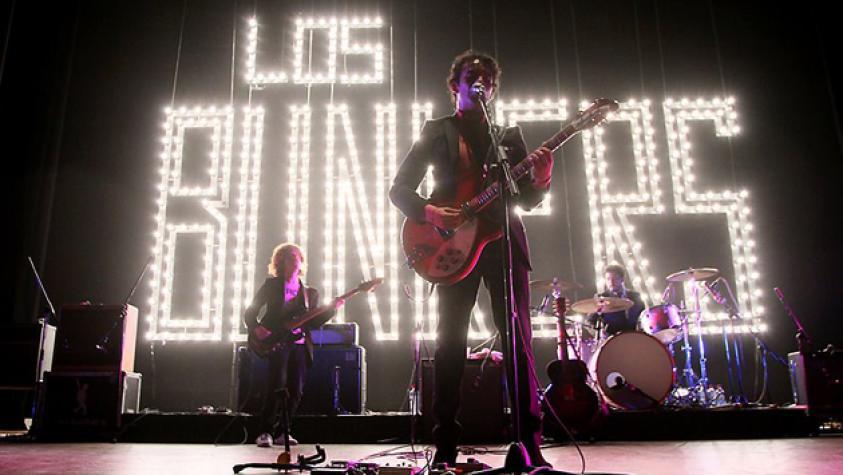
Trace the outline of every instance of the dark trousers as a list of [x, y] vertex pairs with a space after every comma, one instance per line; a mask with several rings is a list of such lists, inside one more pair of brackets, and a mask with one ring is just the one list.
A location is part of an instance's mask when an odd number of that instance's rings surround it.
[[[290, 344], [269, 353], [267, 387], [261, 412], [259, 433], [269, 433], [276, 437], [282, 433], [287, 423], [295, 414], [302, 397], [307, 368], [306, 351], [305, 345]], [[287, 415], [283, 413], [286, 404]]]
[[[501, 263], [501, 246], [498, 240], [486, 246], [474, 270], [464, 280], [449, 286], [439, 286], [437, 290], [439, 299], [438, 307], [439, 317], [435, 358], [435, 384], [433, 410], [436, 423], [433, 430], [433, 438], [438, 450], [448, 453], [455, 452], [461, 430], [456, 418], [460, 403], [460, 388], [466, 357], [467, 335], [470, 322], [470, 313], [475, 303], [481, 278], [490, 293], [494, 322], [503, 338], [506, 333], [506, 313], [503, 300], [504, 290]], [[524, 262], [517, 258], [518, 252], [513, 252], [513, 267], [514, 306], [518, 316], [516, 333], [519, 338], [516, 350], [518, 365], [518, 387], [512, 384], [513, 376], [507, 367], [507, 385], [512, 401], [513, 391], [518, 391], [521, 410], [521, 429], [520, 440], [528, 447], [537, 448], [540, 443], [541, 429], [541, 413], [537, 395], [537, 383], [531, 373], [534, 366], [534, 360], [531, 344], [532, 333], [529, 309], [529, 271]], [[503, 341], [504, 352], [509, 351], [509, 341]]]

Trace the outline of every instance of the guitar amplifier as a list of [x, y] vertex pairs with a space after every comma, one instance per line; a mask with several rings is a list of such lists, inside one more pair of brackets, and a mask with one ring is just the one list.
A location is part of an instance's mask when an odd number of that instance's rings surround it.
[[794, 403], [807, 406], [810, 415], [843, 415], [843, 351], [835, 350], [825, 350], [807, 354], [793, 352], [788, 354], [790, 374]]
[[26, 390], [34, 389], [37, 382], [43, 381], [44, 371], [51, 371], [56, 330], [55, 326], [42, 322], [37, 324], [6, 326], [0, 327], [0, 361], [15, 361], [16, 364], [6, 366], [0, 374], [0, 388]]
[[122, 413], [135, 413], [139, 410], [141, 381], [141, 374], [121, 372], [49, 372], [45, 374], [45, 387], [42, 430], [46, 437], [61, 437], [106, 436], [120, 428], [122, 424]]
[[[462, 428], [460, 443], [494, 443], [506, 441], [508, 432], [507, 400], [504, 367], [487, 362], [485, 366], [478, 360], [466, 360], [461, 387], [461, 403], [457, 418]], [[434, 390], [434, 358], [423, 358], [422, 363], [422, 430], [426, 439], [430, 440], [435, 421], [432, 408]]]
[[233, 405], [237, 412], [244, 412], [254, 415], [260, 414], [262, 406], [264, 394], [266, 392], [268, 372], [268, 359], [259, 357], [246, 346], [237, 347], [236, 377], [235, 394]]
[[327, 323], [316, 329], [310, 331], [313, 343], [317, 346], [331, 345], [348, 346], [355, 346], [359, 344], [358, 333], [359, 325], [353, 321], [348, 323]]
[[322, 346], [315, 348], [314, 363], [307, 375], [302, 400], [298, 409], [298, 414], [332, 415], [337, 414], [363, 414], [366, 406], [366, 368], [365, 349], [360, 346], [347, 347], [339, 346]]
[[134, 372], [134, 366], [138, 313], [137, 308], [131, 305], [64, 305], [61, 310], [61, 316], [57, 331], [52, 370], [56, 372], [75, 371], [123, 371], [129, 373]]

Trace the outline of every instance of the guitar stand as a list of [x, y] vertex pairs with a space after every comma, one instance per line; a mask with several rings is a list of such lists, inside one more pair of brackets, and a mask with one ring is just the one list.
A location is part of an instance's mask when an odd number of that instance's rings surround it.
[[252, 463], [238, 464], [233, 466], [233, 473], [239, 473], [247, 468], [264, 468], [273, 469], [279, 471], [290, 471], [294, 470], [301, 471], [310, 471], [318, 464], [326, 462], [326, 452], [320, 445], [315, 445], [316, 454], [308, 456], [299, 455], [296, 463]]

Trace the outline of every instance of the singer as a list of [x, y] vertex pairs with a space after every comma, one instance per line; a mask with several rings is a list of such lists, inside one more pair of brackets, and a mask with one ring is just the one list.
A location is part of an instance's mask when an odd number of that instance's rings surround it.
[[[446, 85], [456, 108], [455, 114], [429, 121], [423, 126], [419, 140], [413, 145], [400, 166], [390, 191], [390, 200], [410, 219], [430, 223], [442, 229], [452, 229], [460, 224], [460, 210], [450, 206], [440, 206], [432, 203], [462, 203], [482, 190], [488, 177], [494, 152], [481, 105], [493, 99], [499, 84], [500, 69], [495, 59], [487, 55], [469, 50], [453, 59]], [[434, 463], [447, 463], [453, 467], [458, 455], [457, 446], [461, 429], [456, 419], [460, 403], [460, 385], [463, 374], [470, 313], [475, 304], [481, 279], [489, 291], [495, 325], [503, 335], [506, 327], [502, 265], [503, 253], [498, 241], [485, 246], [474, 270], [464, 279], [452, 285], [437, 287], [439, 317], [435, 358], [434, 426], [433, 435], [436, 448]], [[533, 466], [549, 466], [541, 454], [541, 414], [537, 394], [531, 338], [529, 275], [531, 268], [526, 233], [520, 217], [510, 210], [510, 227], [512, 236], [514, 307], [518, 321], [516, 331], [519, 341], [515, 349], [518, 361], [519, 386], [508, 390], [519, 392], [522, 420], [520, 437]], [[549, 188], [552, 168], [552, 153], [544, 147], [535, 152], [543, 157], [531, 172], [518, 182], [520, 193], [514, 202], [527, 210], [537, 205]], [[518, 127], [502, 129], [495, 127], [493, 132], [502, 136], [501, 145], [511, 165], [515, 165], [527, 156], [526, 144]], [[433, 166], [435, 188], [429, 200], [421, 197], [416, 191], [429, 166]], [[496, 223], [503, 216], [497, 201], [482, 212]]]

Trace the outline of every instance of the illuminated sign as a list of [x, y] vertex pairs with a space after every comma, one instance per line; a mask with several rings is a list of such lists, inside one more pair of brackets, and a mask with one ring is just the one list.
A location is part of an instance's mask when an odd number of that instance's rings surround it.
[[[257, 245], [262, 229], [259, 217], [268, 215], [261, 200], [262, 171], [272, 154], [266, 155], [262, 138], [281, 127], [265, 123], [267, 105], [236, 108], [228, 106], [176, 107], [165, 109], [151, 284], [146, 337], [153, 340], [243, 340], [242, 314], [264, 274], [265, 256], [257, 256]], [[432, 104], [373, 103], [370, 109], [371, 123], [354, 122], [351, 105], [331, 101], [324, 104], [279, 104], [287, 113], [289, 135], [283, 156], [287, 183], [283, 213], [272, 214], [285, 226], [286, 239], [301, 244], [309, 258], [308, 277], [326, 299], [352, 288], [359, 278], [386, 277], [386, 285], [367, 297], [368, 321], [360, 321], [381, 340], [399, 340], [402, 293], [412, 294], [403, 317], [413, 319], [415, 330], [423, 338], [435, 338], [436, 295], [427, 296], [427, 285], [417, 277], [405, 287], [401, 278], [410, 279], [399, 245], [400, 213], [388, 202], [387, 191], [398, 166], [398, 125], [406, 120], [411, 140], [416, 140], [423, 121], [434, 117]], [[660, 295], [651, 267], [655, 252], [637, 238], [633, 218], [644, 215], [723, 214], [727, 219], [737, 298], [745, 312], [743, 322], [729, 331], [765, 331], [747, 191], [739, 190], [699, 191], [695, 186], [690, 128], [700, 121], [713, 121], [718, 137], [733, 137], [738, 131], [734, 98], [665, 100], [663, 132], [668, 145], [666, 158], [656, 145], [657, 127], [653, 120], [651, 100], [625, 100], [605, 125], [582, 133], [596, 288], [603, 288], [603, 266], [616, 261], [627, 267], [633, 284], [649, 303], [659, 303]], [[245, 58], [245, 82], [253, 89], [342, 84], [352, 87], [387, 83], [386, 72], [391, 70], [383, 44], [371, 39], [386, 28], [381, 18], [331, 18], [296, 18], [291, 72], [267, 69], [259, 59], [258, 20], [250, 19]], [[539, 100], [498, 99], [495, 104], [497, 122], [508, 125], [547, 122], [561, 125], [571, 117], [567, 98]], [[208, 138], [206, 182], [188, 185], [184, 179], [186, 132]], [[636, 189], [626, 193], [613, 192], [606, 171], [611, 162], [631, 160]], [[196, 314], [175, 309], [173, 305], [177, 274], [197, 288]], [[627, 125], [631, 135], [632, 153], [611, 149], [603, 140], [604, 129], [614, 123]], [[177, 271], [178, 254], [186, 242], [201, 242], [202, 267]], [[704, 333], [720, 332], [725, 318], [704, 296]], [[494, 325], [475, 307], [469, 337], [486, 338]], [[552, 319], [534, 318], [536, 336], [556, 337]], [[549, 195], [539, 207], [523, 214], [529, 219], [545, 219], [552, 214]], [[369, 133], [376, 148], [363, 154], [356, 141]], [[661, 176], [669, 176], [674, 205], [666, 206], [661, 192], [669, 188]], [[418, 192], [428, 195], [433, 185], [430, 173]], [[357, 72], [337, 66], [354, 57]], [[321, 232], [321, 249], [310, 243]], [[320, 42], [322, 54], [314, 57], [314, 44]], [[310, 208], [315, 195], [322, 208]], [[342, 310], [335, 319], [342, 322], [346, 317]]]

